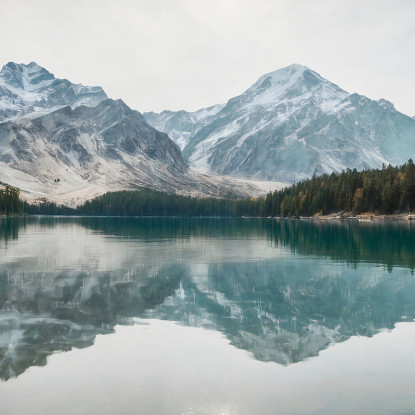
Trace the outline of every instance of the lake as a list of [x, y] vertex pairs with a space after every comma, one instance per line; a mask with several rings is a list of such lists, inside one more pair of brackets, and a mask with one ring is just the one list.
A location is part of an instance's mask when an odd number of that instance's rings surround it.
[[0, 219], [0, 414], [9, 414], [352, 414], [415, 414], [415, 222], [376, 223], [263, 219], [102, 218], [22, 217]]

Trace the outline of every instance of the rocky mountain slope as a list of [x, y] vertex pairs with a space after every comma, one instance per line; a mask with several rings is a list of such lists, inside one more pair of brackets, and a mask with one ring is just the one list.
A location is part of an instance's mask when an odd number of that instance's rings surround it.
[[375, 101], [358, 94], [350, 94], [305, 66], [295, 64], [260, 77], [248, 90], [226, 103], [191, 113], [185, 111], [154, 113], [144, 113], [146, 120], [156, 128], [168, 134], [183, 150], [183, 154], [192, 166], [206, 173], [214, 173], [266, 180], [276, 180], [286, 182], [297, 181], [318, 174], [336, 172], [349, 168], [380, 168], [382, 163], [400, 164], [415, 156], [415, 120], [397, 111], [391, 103], [385, 100]]
[[32, 62], [28, 65], [9, 63], [0, 71], [0, 180], [20, 188], [24, 196], [30, 200], [44, 198], [71, 205], [75, 205], [104, 192], [109, 191], [147, 187], [176, 193], [198, 195], [220, 195], [231, 193], [246, 195], [265, 193], [268, 189], [261, 190], [257, 185], [228, 178], [208, 177], [195, 172], [184, 162], [179, 148], [169, 137], [150, 126], [139, 112], [131, 109], [121, 100], [110, 100], [100, 87], [90, 87], [73, 84], [66, 80], [57, 79], [45, 69]]

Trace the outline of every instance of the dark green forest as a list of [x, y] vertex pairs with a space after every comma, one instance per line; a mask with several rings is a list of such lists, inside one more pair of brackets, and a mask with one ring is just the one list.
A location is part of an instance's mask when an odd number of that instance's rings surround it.
[[8, 185], [0, 182], [0, 215], [20, 214], [22, 211], [22, 202], [19, 197], [20, 193], [18, 189]]
[[[201, 198], [171, 194], [145, 188], [137, 191], [126, 191], [110, 192], [95, 198], [74, 209], [48, 202], [36, 204], [23, 203], [23, 212], [31, 214], [77, 215], [100, 216], [157, 216], [250, 217], [290, 217], [322, 215], [344, 211], [355, 215], [365, 212], [388, 214], [415, 210], [415, 165], [411, 159], [401, 167], [385, 166], [380, 169], [359, 171], [349, 169], [339, 174], [325, 175], [302, 181], [282, 190], [271, 192], [266, 197], [237, 199]], [[7, 193], [2, 192], [9, 200], [6, 213], [20, 211], [22, 205], [18, 198], [18, 190], [6, 186]]]
[[38, 215], [79, 215], [77, 209], [70, 208], [65, 206], [56, 204], [56, 203], [45, 200], [41, 202], [34, 204], [27, 203], [26, 201], [23, 202], [22, 209], [25, 214]]
[[156, 191], [149, 189], [144, 189], [140, 191], [123, 191], [107, 193], [92, 200], [77, 208], [78, 212], [83, 215], [104, 215], [115, 216], [119, 215], [138, 216], [189, 216], [222, 217], [258, 216], [258, 203], [250, 199], [235, 199], [201, 198], [171, 194]]
[[413, 211], [415, 207], [415, 165], [411, 159], [400, 167], [385, 166], [381, 169], [367, 170], [359, 172], [355, 169], [349, 169], [339, 174], [324, 175], [300, 182], [288, 188], [267, 195], [261, 212], [263, 216], [311, 216], [317, 214], [329, 214], [335, 212], [346, 211], [355, 214], [366, 212], [377, 212], [383, 214], [398, 212]]
[[342, 211], [354, 213], [375, 212], [383, 214], [415, 210], [415, 165], [411, 159], [400, 167], [385, 166], [378, 170], [366, 170], [361, 172], [349, 169], [338, 174], [325, 175], [302, 181], [282, 190], [269, 193], [266, 197], [260, 198], [232, 199], [198, 198], [173, 195], [146, 189], [139, 191], [127, 191], [108, 193], [87, 202], [77, 210], [83, 215], [120, 215], [143, 216], [226, 216], [230, 217], [251, 216], [261, 217], [276, 216], [282, 217], [323, 215]]

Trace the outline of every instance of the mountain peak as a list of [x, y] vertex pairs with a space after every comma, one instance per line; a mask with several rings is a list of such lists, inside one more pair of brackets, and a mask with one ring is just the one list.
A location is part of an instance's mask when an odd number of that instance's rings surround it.
[[33, 61], [27, 64], [21, 63], [9, 62], [3, 66], [0, 72], [0, 121], [18, 115], [22, 115], [34, 112], [55, 110], [60, 107], [70, 105], [74, 108], [82, 105], [91, 106], [95, 106], [108, 97], [101, 87], [89, 86], [85, 86], [81, 84], [74, 84], [66, 79], [61, 79], [57, 78], [45, 68]]
[[247, 90], [241, 95], [230, 100], [229, 103], [232, 105], [238, 104], [244, 106], [245, 110], [250, 110], [254, 107], [259, 107], [272, 108], [283, 103], [299, 103], [311, 99], [325, 111], [330, 109], [349, 95], [346, 91], [320, 76], [318, 73], [303, 65], [295, 63], [262, 76]]
[[40, 86], [45, 86], [50, 84], [55, 79], [54, 75], [33, 61], [27, 64], [9, 62], [3, 66], [0, 72], [0, 79], [5, 83], [14, 88], [30, 91]]
[[283, 88], [285, 89], [299, 83], [310, 83], [314, 85], [325, 81], [328, 82], [317, 73], [306, 66], [296, 63], [290, 65], [268, 73], [261, 76], [252, 87], [266, 87], [267, 90], [270, 87]]
[[32, 61], [31, 62], [27, 64], [23, 63], [18, 63], [10, 61], [11, 62], [9, 62], [3, 66], [1, 72], [6, 71], [13, 71], [20, 72], [20, 73], [26, 70], [27, 71], [31, 72], [38, 71], [44, 71], [48, 72], [45, 68], [37, 64], [36, 62]]
[[301, 74], [308, 70], [312, 70], [311, 69], [304, 65], [298, 63], [294, 63], [292, 64], [278, 69], [269, 73], [268, 75], [275, 74], [280, 73], [278, 74], [283, 74], [292, 75], [296, 73], [300, 73]]

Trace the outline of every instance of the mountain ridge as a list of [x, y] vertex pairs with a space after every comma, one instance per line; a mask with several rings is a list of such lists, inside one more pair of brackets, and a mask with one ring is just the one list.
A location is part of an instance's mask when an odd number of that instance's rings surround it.
[[55, 78], [55, 76], [47, 70], [34, 62], [27, 64], [17, 64], [12, 61], [3, 66], [0, 72], [0, 122], [13, 117], [53, 110], [66, 105], [70, 105], [74, 107], [82, 105], [94, 106], [108, 97], [101, 87], [94, 86], [92, 87], [79, 84], [74, 84], [66, 79]]
[[90, 87], [55, 78], [50, 72], [34, 63], [26, 64], [7, 63], [0, 72], [0, 178], [11, 185], [21, 189], [23, 197], [30, 201], [47, 199], [56, 202], [74, 206], [108, 191], [125, 190], [135, 190], [145, 187], [167, 192], [200, 196], [233, 194], [246, 196], [254, 194], [263, 194], [270, 190], [270, 185], [259, 185], [224, 177], [208, 177], [191, 170], [183, 159], [179, 148], [168, 136], [149, 125], [141, 113], [128, 107], [121, 99], [113, 100], [99, 87]]
[[223, 105], [210, 107], [219, 110], [208, 117], [195, 117], [195, 113], [203, 113], [203, 109], [190, 113], [184, 112], [143, 113], [147, 121], [156, 128], [167, 133], [182, 149], [183, 155], [193, 167], [206, 173], [226, 174], [239, 177], [294, 182], [324, 173], [338, 172], [348, 168], [378, 168], [383, 164], [401, 164], [415, 154], [415, 124], [411, 118], [398, 112], [390, 102], [383, 99], [375, 101], [356, 93], [351, 94], [303, 65], [294, 64], [262, 76], [242, 94], [230, 99]]

